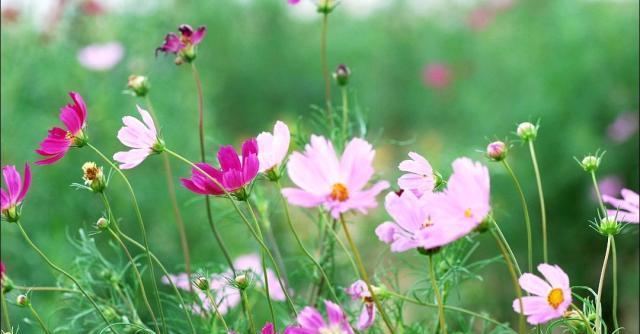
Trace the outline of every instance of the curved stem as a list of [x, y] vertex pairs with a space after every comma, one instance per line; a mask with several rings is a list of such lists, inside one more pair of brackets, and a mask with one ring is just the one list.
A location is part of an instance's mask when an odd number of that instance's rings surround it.
[[50, 334], [50, 332], [47, 328], [43, 320], [42, 319], [33, 307], [30, 302], [26, 304], [27, 305], [32, 314], [39, 324], [43, 330], [46, 334]]
[[513, 251], [501, 230], [499, 226], [495, 220], [493, 220], [495, 231], [502, 244], [505, 248], [514, 266], [515, 271], [518, 276], [518, 277], [522, 275], [522, 273], [517, 260]]
[[279, 180], [274, 183], [276, 183], [277, 190], [281, 199], [287, 222], [290, 229], [295, 238], [298, 245], [302, 251], [307, 257], [316, 267], [324, 279], [329, 289], [331, 294], [334, 301], [338, 302], [337, 296], [328, 276], [322, 267], [312, 255], [305, 247], [300, 238], [292, 222], [289, 209], [288, 204], [282, 192], [282, 188]]
[[614, 331], [619, 328], [620, 328], [617, 315], [617, 301], [618, 297], [617, 276], [617, 257], [615, 239], [612, 235], [611, 239], [612, 243], [612, 249], [611, 247], [612, 255], [612, 266], [613, 274], [612, 283], [613, 287], [612, 316], [614, 324]]
[[140, 230], [143, 237], [143, 242], [145, 247], [145, 251], [149, 266], [149, 269], [152, 280], [152, 285], [158, 308], [160, 312], [163, 328], [163, 332], [167, 333], [167, 327], [163, 309], [161, 303], [156, 281], [154, 268], [150, 253], [150, 248], [148, 242], [146, 230], [142, 216], [135, 193], [128, 179], [119, 167], [118, 167], [99, 150], [91, 144], [87, 142], [87, 146], [91, 148], [113, 169], [119, 174], [125, 183], [128, 189], [136, 215]]
[[447, 330], [445, 317], [444, 310], [444, 305], [439, 289], [436, 279], [436, 276], [434, 268], [433, 259], [433, 255], [428, 255], [429, 269], [429, 273], [432, 286], [437, 303], [438, 309], [438, 315], [441, 333], [446, 334]]
[[378, 311], [382, 317], [385, 324], [389, 330], [392, 334], [394, 333], [394, 329], [388, 317], [372, 287], [370, 282], [371, 282], [365, 269], [359, 252], [354, 243], [345, 220], [341, 214], [340, 221], [343, 227], [344, 232], [353, 253], [360, 272], [360, 276], [365, 282]]
[[532, 235], [532, 231], [530, 217], [527, 202], [523, 191], [519, 181], [506, 159], [502, 160], [502, 164], [510, 175], [518, 193], [520, 198], [523, 209], [524, 216], [527, 236], [528, 263], [528, 271], [531, 272], [533, 271], [533, 264]]
[[[80, 291], [87, 299], [92, 305], [107, 325], [107, 327], [111, 325], [102, 311], [98, 305], [92, 297], [84, 290], [75, 277], [56, 265], [35, 245], [26, 232], [23, 228], [20, 222], [15, 222], [24, 238], [27, 242], [43, 259], [49, 266], [66, 277], [73, 282]], [[110, 329], [114, 332], [116, 330]]]
[[349, 120], [348, 96], [347, 88], [346, 87], [342, 87], [341, 91], [342, 95], [342, 109], [343, 113], [342, 118], [342, 128], [343, 138], [345, 142], [346, 142], [348, 134]]
[[322, 70], [325, 88], [325, 102], [327, 114], [332, 130], [334, 126], [334, 123], [331, 105], [330, 84], [330, 78], [328, 66], [327, 55], [327, 41], [328, 19], [328, 13], [324, 13], [323, 16], [322, 22], [321, 43], [320, 47], [321, 59]]
[[1, 327], [9, 332], [13, 331], [12, 330], [12, 327], [10, 318], [7, 305], [3, 287], [1, 285], [0, 287], [0, 291], [1, 305], [2, 309], [1, 310], [3, 317], [3, 325], [5, 326]]
[[225, 327], [225, 332], [230, 332], [227, 324], [224, 318], [220, 312], [216, 301], [213, 297], [210, 289], [206, 289], [205, 292], [211, 303], [213, 307], [216, 314], [216, 317], [222, 322], [224, 329]]
[[607, 240], [607, 244], [604, 258], [600, 276], [597, 293], [596, 314], [597, 314], [596, 319], [596, 330], [598, 334], [602, 332], [601, 324], [602, 312], [602, 292], [606, 270], [612, 242], [613, 237], [609, 236]]
[[593, 329], [590, 322], [589, 321], [584, 315], [582, 311], [578, 307], [573, 304], [571, 304], [571, 306], [579, 315], [585, 324], [590, 334], [594, 334]]
[[545, 203], [540, 173], [538, 165], [535, 151], [533, 141], [529, 139], [528, 143], [533, 164], [536, 180], [539, 197], [541, 212], [542, 229], [543, 239], [543, 259], [545, 263], [548, 263], [547, 233], [547, 227]]
[[255, 329], [255, 325], [253, 320], [252, 313], [249, 302], [248, 301], [246, 293], [246, 290], [242, 289], [240, 289], [241, 298], [242, 304], [246, 305], [242, 308], [245, 310], [245, 315], [247, 319], [250, 330], [250, 333], [257, 333]]
[[[520, 310], [524, 311], [522, 299], [522, 291], [518, 282], [518, 275], [516, 272], [514, 265], [507, 249], [508, 245], [504, 240], [500, 238], [496, 230], [499, 230], [497, 224], [494, 219], [493, 224], [497, 229], [491, 229], [492, 234], [494, 237], [499, 247], [509, 271], [515, 290], [517, 298], [519, 301]], [[525, 324], [524, 315], [522, 312], [518, 312], [519, 316], [519, 333], [522, 334], [526, 333], [526, 329]]]

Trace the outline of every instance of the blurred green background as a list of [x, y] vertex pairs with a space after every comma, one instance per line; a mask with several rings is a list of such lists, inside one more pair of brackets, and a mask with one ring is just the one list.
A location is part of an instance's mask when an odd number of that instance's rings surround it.
[[[368, 138], [375, 143], [380, 177], [392, 181], [400, 175], [396, 167], [409, 151], [421, 152], [444, 176], [450, 173], [450, 161], [462, 155], [485, 161], [481, 152], [489, 140], [511, 138], [519, 121], [540, 121], [541, 126], [536, 144], [547, 202], [551, 261], [567, 269], [572, 284], [596, 287], [606, 240], [587, 226], [597, 213], [590, 180], [573, 159], [599, 149], [607, 151], [597, 175], [608, 179], [614, 195], [621, 185], [638, 192], [638, 1], [599, 1], [549, 0], [508, 2], [372, 1], [345, 0], [329, 18], [329, 67], [348, 63], [353, 73], [349, 88], [350, 100], [368, 122]], [[294, 127], [299, 120], [312, 133], [312, 105], [322, 105], [324, 95], [319, 53], [320, 18], [307, 3], [294, 7], [283, 1], [232, 1], [118, 2], [98, 15], [88, 15], [86, 4], [66, 1], [58, 20], [52, 19], [56, 4], [41, 19], [34, 19], [33, 1], [16, 16], [6, 14], [4, 0], [1, 51], [1, 116], [2, 164], [21, 165], [39, 158], [33, 151], [51, 126], [58, 125], [58, 109], [69, 101], [67, 91], [80, 91], [88, 106], [89, 135], [92, 143], [110, 155], [123, 148], [115, 137], [123, 116], [135, 113], [135, 104], [144, 102], [123, 93], [129, 74], [147, 74], [152, 84], [151, 96], [168, 146], [195, 160], [198, 156], [196, 91], [189, 67], [173, 65], [172, 57], [152, 54], [167, 32], [174, 31], [179, 24], [206, 25], [209, 30], [196, 59], [203, 80], [208, 156], [211, 161], [220, 143], [238, 144], [246, 138], [271, 129], [278, 118]], [[33, 184], [23, 210], [23, 223], [37, 244], [62, 266], [71, 268], [75, 250], [66, 241], [81, 228], [90, 229], [103, 210], [98, 197], [68, 187], [72, 182], [81, 182], [81, 163], [99, 159], [88, 149], [73, 150], [55, 166], [33, 168]], [[159, 159], [155, 156], [128, 173], [141, 203], [153, 251], [174, 271], [182, 269], [182, 256]], [[484, 281], [463, 284], [460, 304], [477, 311], [487, 311], [499, 319], [514, 321], [508, 273], [500, 263], [481, 271]], [[620, 318], [628, 333], [638, 332], [638, 227], [631, 226], [617, 239], [620, 270]], [[52, 272], [25, 244], [14, 225], [2, 224], [2, 258], [13, 281], [23, 285], [54, 285]], [[487, 162], [492, 173], [492, 198], [495, 214], [524, 266], [526, 243], [519, 201], [507, 175], [499, 165]], [[224, 263], [208, 227], [200, 199], [180, 187], [177, 193], [186, 225], [194, 264]], [[423, 259], [411, 253], [393, 255], [375, 236], [373, 229], [388, 217], [380, 206], [366, 217], [354, 218], [357, 238], [371, 269], [402, 265], [404, 260], [418, 265]], [[532, 167], [527, 149], [515, 140], [509, 158], [527, 193], [536, 235], [536, 259], [541, 262], [539, 212]], [[98, 72], [81, 67], [75, 54], [87, 44], [119, 41], [125, 48], [124, 58], [110, 70]], [[242, 224], [230, 215], [223, 201], [213, 201], [222, 232], [235, 256], [256, 251]], [[112, 202], [126, 230], [138, 234], [124, 185], [116, 178], [112, 184]], [[271, 220], [292, 269], [301, 259], [274, 201]], [[440, 86], [430, 84], [424, 73], [435, 64], [448, 68], [448, 80]], [[310, 246], [318, 232], [311, 222], [296, 209], [296, 226], [303, 231]], [[477, 259], [498, 254], [490, 236], [481, 236]], [[400, 269], [401, 284], [405, 289], [427, 273]], [[623, 114], [629, 133], [621, 138], [610, 125]], [[354, 280], [346, 263], [339, 273], [342, 286]], [[42, 307], [46, 318], [56, 324], [55, 305]], [[173, 164], [175, 177], [187, 175], [188, 169], [179, 163]], [[42, 306], [55, 297], [44, 294], [33, 297]], [[332, 86], [335, 105], [340, 103], [336, 85]], [[407, 314], [420, 314], [420, 309], [407, 307]], [[608, 278], [605, 296], [611, 296]], [[306, 282], [293, 282], [294, 288]]]

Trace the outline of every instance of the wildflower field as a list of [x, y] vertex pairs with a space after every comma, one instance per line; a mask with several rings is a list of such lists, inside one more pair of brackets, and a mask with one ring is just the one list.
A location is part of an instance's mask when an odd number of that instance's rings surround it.
[[548, 333], [603, 334], [640, 332], [639, 299], [639, 5], [635, 0], [490, 0], [456, 1], [309, 0], [149, 1], [81, 0], [67, 1], [3, 0], [1, 34], [1, 273], [1, 333], [275, 333], [304, 334], [403, 333]]

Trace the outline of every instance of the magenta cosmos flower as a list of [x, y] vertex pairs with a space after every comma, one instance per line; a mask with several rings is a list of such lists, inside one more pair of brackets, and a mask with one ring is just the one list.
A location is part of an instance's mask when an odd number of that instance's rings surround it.
[[63, 157], [71, 147], [82, 147], [86, 142], [86, 137], [84, 131], [86, 124], [87, 113], [85, 103], [80, 95], [74, 91], [69, 93], [74, 103], [62, 107], [60, 111], [60, 119], [65, 126], [67, 130], [57, 127], [50, 129], [47, 137], [40, 143], [40, 147], [35, 152], [45, 157], [45, 158], [36, 162], [37, 165], [46, 165], [55, 163]]
[[131, 148], [131, 150], [118, 152], [114, 154], [113, 159], [120, 163], [120, 169], [130, 169], [136, 167], [145, 160], [145, 158], [154, 153], [159, 153], [163, 151], [164, 147], [162, 140], [158, 138], [157, 131], [152, 118], [148, 111], [144, 110], [140, 106], [136, 106], [138, 111], [142, 117], [142, 121], [130, 116], [126, 116], [122, 118], [124, 126], [119, 131], [117, 136], [121, 143]]
[[23, 181], [15, 166], [9, 165], [2, 167], [2, 174], [6, 188], [0, 188], [1, 211], [2, 219], [13, 223], [19, 219], [20, 210], [20, 206], [29, 189], [31, 182], [31, 174], [29, 165], [25, 163], [24, 172], [24, 179]]
[[411, 159], [402, 161], [398, 167], [400, 171], [407, 172], [398, 179], [398, 184], [401, 189], [412, 191], [419, 196], [423, 194], [423, 193], [432, 192], [435, 186], [435, 179], [433, 170], [430, 164], [424, 157], [414, 152], [409, 152], [408, 154]]
[[363, 303], [363, 308], [361, 313], [358, 319], [357, 325], [357, 329], [362, 331], [372, 326], [375, 320], [375, 303], [371, 296], [371, 295], [365, 282], [361, 280], [358, 280], [349, 287], [345, 289], [346, 293], [350, 296], [352, 300], [361, 300]]
[[287, 169], [290, 178], [300, 188], [286, 188], [281, 191], [291, 204], [303, 207], [311, 207], [324, 206], [337, 219], [341, 214], [351, 210], [357, 210], [364, 214], [369, 209], [377, 206], [376, 197], [380, 192], [389, 187], [388, 182], [382, 181], [378, 182], [368, 189], [363, 189], [373, 175], [374, 171], [372, 164], [375, 152], [367, 141], [359, 138], [352, 139], [347, 145], [340, 159], [338, 157], [331, 143], [323, 137], [312, 135], [310, 143], [306, 145], [304, 153], [294, 152], [290, 157]]
[[202, 26], [194, 31], [190, 25], [184, 24], [177, 27], [180, 33], [180, 37], [174, 33], [168, 33], [165, 37], [164, 43], [155, 50], [157, 56], [157, 52], [172, 53], [177, 55], [175, 62], [179, 65], [185, 62], [190, 62], [194, 60], [196, 56], [196, 47], [202, 40], [206, 34], [206, 27]]
[[[195, 164], [203, 171], [193, 168], [191, 178], [182, 178], [181, 181], [184, 186], [191, 191], [198, 194], [209, 195], [221, 195], [227, 192], [233, 193], [242, 200], [246, 194], [244, 191], [244, 186], [250, 183], [256, 176], [259, 170], [258, 147], [256, 140], [252, 138], [245, 141], [242, 145], [242, 155], [240, 158], [234, 149], [231, 145], [221, 147], [217, 155], [221, 167], [217, 169], [206, 163], [199, 163]], [[211, 180], [211, 178], [215, 179], [217, 183]], [[224, 190], [219, 187], [220, 184]]]
[[519, 279], [519, 285], [533, 296], [522, 297], [522, 304], [523, 310], [520, 309], [520, 303], [519, 299], [513, 300], [513, 308], [516, 312], [521, 313], [527, 316], [527, 321], [533, 325], [542, 324], [548, 322], [549, 320], [562, 317], [564, 313], [571, 304], [572, 300], [571, 291], [567, 274], [558, 265], [551, 265], [543, 263], [537, 267], [538, 271], [543, 274], [545, 280], [537, 276], [530, 273], [524, 273]]
[[612, 217], [616, 217], [618, 221], [620, 221], [638, 224], [640, 222], [639, 195], [633, 191], [628, 189], [622, 189], [621, 192], [622, 199], [618, 199], [607, 195], [603, 195], [602, 198], [604, 202], [616, 208], [616, 210], [608, 210], [608, 215]]
[[354, 333], [342, 309], [338, 305], [333, 303], [330, 301], [325, 301], [325, 306], [327, 314], [327, 322], [322, 316], [318, 310], [312, 307], [305, 307], [299, 314], [297, 318], [298, 326], [294, 327], [288, 327], [284, 332], [288, 334], [352, 334]]
[[288, 127], [283, 121], [277, 121], [274, 127], [273, 133], [263, 132], [258, 135], [256, 139], [258, 147], [259, 171], [264, 172], [274, 171], [280, 165], [281, 165], [287, 154], [290, 142], [290, 132]]

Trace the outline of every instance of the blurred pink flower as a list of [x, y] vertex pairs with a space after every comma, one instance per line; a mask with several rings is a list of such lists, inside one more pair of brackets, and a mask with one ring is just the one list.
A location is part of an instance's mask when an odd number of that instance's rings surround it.
[[325, 303], [328, 321], [325, 320], [317, 309], [307, 306], [299, 313], [297, 318], [298, 326], [294, 327], [288, 327], [286, 331], [287, 334], [353, 334], [353, 331], [343, 311], [339, 305], [327, 300]]
[[347, 145], [340, 160], [338, 157], [330, 141], [320, 136], [312, 135], [310, 143], [306, 145], [304, 153], [294, 152], [290, 157], [287, 170], [290, 178], [300, 188], [286, 188], [281, 191], [291, 204], [303, 207], [313, 207], [322, 206], [330, 212], [334, 218], [339, 218], [340, 214], [344, 213], [350, 210], [357, 210], [364, 214], [369, 209], [377, 206], [376, 196], [389, 186], [388, 182], [380, 181], [367, 190], [362, 190], [373, 175], [374, 171], [372, 164], [375, 152], [368, 142], [359, 138], [352, 139]]
[[437, 89], [444, 89], [450, 86], [453, 80], [453, 75], [448, 65], [441, 63], [430, 63], [424, 68], [423, 73], [423, 81], [426, 86]]
[[628, 189], [622, 189], [621, 192], [622, 199], [618, 199], [608, 195], [603, 195], [602, 199], [605, 203], [615, 207], [615, 210], [608, 210], [607, 214], [611, 217], [616, 217], [618, 221], [633, 223], [637, 224], [640, 223], [640, 214], [639, 203], [640, 201], [638, 193]]
[[240, 158], [232, 146], [224, 146], [220, 148], [217, 155], [220, 166], [219, 170], [206, 163], [197, 163], [196, 165], [208, 175], [206, 175], [193, 167], [191, 178], [181, 178], [181, 184], [194, 193], [206, 195], [221, 195], [225, 193], [211, 178], [215, 179], [228, 192], [234, 192], [242, 190], [244, 186], [250, 183], [256, 176], [259, 170], [258, 147], [256, 139], [252, 138], [246, 140], [242, 145], [242, 157]]
[[[616, 175], [609, 175], [599, 179], [598, 186], [602, 195], [614, 196], [620, 192], [623, 187], [623, 183], [620, 177]], [[598, 201], [597, 195], [593, 189], [592, 192], [593, 200]]]
[[521, 311], [519, 299], [514, 300], [512, 306], [515, 312], [521, 313], [527, 316], [527, 320], [530, 324], [534, 325], [546, 323], [550, 320], [563, 317], [564, 312], [571, 306], [572, 298], [568, 275], [558, 266], [544, 263], [537, 266], [538, 271], [543, 274], [545, 281], [537, 276], [530, 273], [524, 273], [519, 279], [520, 287], [531, 294], [531, 296], [522, 297], [522, 305], [523, 309]]
[[57, 127], [50, 129], [47, 137], [40, 143], [40, 147], [35, 152], [45, 157], [45, 159], [40, 160], [35, 163], [37, 165], [46, 165], [55, 163], [63, 157], [72, 146], [80, 147], [84, 145], [86, 141], [84, 130], [86, 126], [87, 111], [85, 103], [79, 93], [71, 92], [69, 94], [73, 101], [73, 105], [69, 104], [61, 108], [59, 118], [65, 126], [67, 130]]
[[375, 320], [375, 304], [373, 300], [365, 282], [361, 280], [356, 280], [352, 285], [345, 289], [345, 292], [350, 296], [352, 300], [361, 300], [363, 303], [363, 308], [359, 317], [357, 325], [357, 329], [362, 331], [372, 326]]
[[[0, 282], [4, 279], [5, 273], [6, 272], [6, 268], [3, 262], [1, 260], [0, 262]], [[0, 288], [2, 288], [1, 286]]]
[[435, 180], [432, 167], [426, 159], [420, 155], [414, 152], [409, 152], [408, 154], [411, 160], [405, 160], [400, 163], [398, 167], [400, 171], [408, 172], [398, 179], [398, 184], [401, 189], [413, 191], [417, 196], [421, 196], [424, 193], [433, 191], [435, 184]]
[[298, 4], [301, 0], [288, 0], [288, 2], [289, 4], [294, 5]]
[[157, 131], [150, 113], [137, 105], [136, 107], [142, 118], [143, 122], [131, 116], [126, 116], [122, 118], [124, 126], [119, 131], [117, 136], [121, 143], [131, 148], [131, 150], [118, 152], [114, 154], [113, 159], [120, 163], [120, 169], [130, 169], [135, 167], [144, 161], [147, 157], [153, 153], [161, 152], [162, 148], [162, 143], [157, 135]]
[[106, 10], [104, 6], [97, 0], [86, 0], [81, 3], [81, 9], [84, 14], [95, 16], [101, 15], [106, 13]]
[[111, 69], [120, 62], [124, 55], [124, 47], [118, 42], [108, 42], [110, 43], [98, 44], [92, 44], [85, 47], [78, 52], [77, 57], [78, 60], [82, 66], [90, 70], [97, 71], [105, 71]]
[[[262, 268], [260, 256], [254, 253], [238, 257], [234, 262], [234, 266], [237, 271], [250, 271], [254, 273], [257, 280], [258, 278], [257, 286], [264, 287], [264, 276]], [[286, 297], [273, 270], [267, 268], [267, 279], [269, 287], [269, 292], [271, 299], [278, 301], [284, 301]]]
[[623, 113], [618, 116], [613, 123], [608, 126], [607, 131], [608, 137], [613, 141], [617, 143], [623, 143], [636, 133], [638, 132], [639, 122], [638, 112], [626, 112], [628, 113]]
[[495, 12], [492, 8], [480, 7], [474, 9], [467, 18], [467, 24], [471, 29], [475, 31], [479, 31], [484, 29], [492, 22], [495, 17]]
[[16, 221], [19, 217], [19, 207], [21, 204], [29, 189], [31, 182], [31, 174], [29, 165], [25, 163], [24, 172], [24, 181], [21, 177], [14, 165], [7, 165], [2, 167], [2, 174], [6, 188], [0, 188], [0, 209], [3, 220], [12, 221]]
[[283, 121], [277, 121], [274, 127], [273, 133], [263, 132], [258, 135], [256, 139], [258, 147], [259, 171], [264, 172], [279, 166], [283, 161], [287, 154], [290, 142], [290, 132], [288, 127]]

